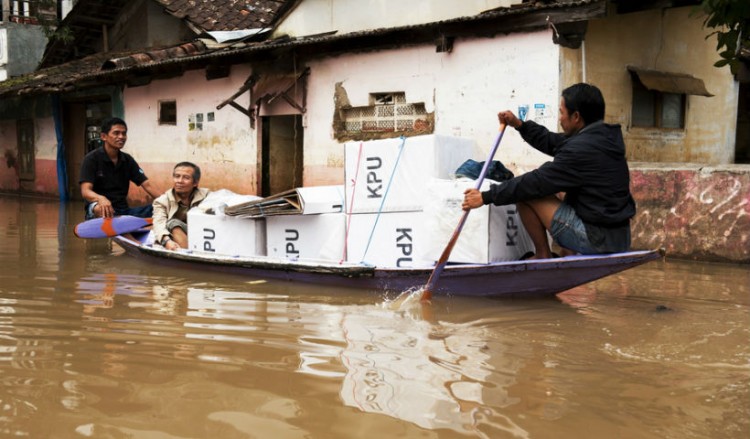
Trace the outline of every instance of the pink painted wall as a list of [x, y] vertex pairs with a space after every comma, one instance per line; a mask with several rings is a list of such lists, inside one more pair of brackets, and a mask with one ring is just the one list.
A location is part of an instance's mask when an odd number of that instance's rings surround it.
[[33, 183], [34, 192], [45, 194], [59, 194], [58, 185], [57, 164], [55, 159], [36, 159], [35, 179]]
[[[190, 71], [177, 78], [154, 81], [149, 85], [125, 89], [123, 93], [125, 108], [125, 119], [128, 124], [128, 142], [124, 150], [134, 156], [151, 180], [164, 190], [172, 186], [171, 173], [174, 165], [181, 161], [192, 161], [202, 168], [201, 186], [213, 189], [226, 189], [243, 194], [256, 194], [257, 143], [257, 131], [251, 128], [249, 118], [229, 105], [217, 110], [219, 104], [237, 91], [251, 73], [248, 66], [235, 65], [228, 77], [207, 81], [203, 70]], [[163, 100], [175, 100], [177, 107], [177, 123], [173, 125], [160, 125], [158, 121], [159, 102]], [[237, 103], [245, 107], [249, 106], [249, 97], [246, 93], [236, 99]], [[134, 200], [139, 200], [143, 195], [136, 191], [129, 195]]]
[[664, 247], [667, 251], [667, 256], [716, 261], [750, 262], [750, 168], [737, 165], [714, 168], [692, 166], [671, 167], [646, 164], [642, 166], [631, 166], [631, 184], [634, 197], [638, 204], [638, 211], [633, 223], [633, 247], [638, 248], [649, 248]]

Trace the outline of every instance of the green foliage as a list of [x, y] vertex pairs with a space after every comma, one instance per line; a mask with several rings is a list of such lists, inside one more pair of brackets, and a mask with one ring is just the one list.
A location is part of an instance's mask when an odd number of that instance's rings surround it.
[[742, 48], [750, 48], [750, 0], [703, 0], [697, 8], [699, 12], [703, 12], [706, 16], [703, 24], [704, 28], [715, 29], [706, 38], [716, 35], [717, 43], [717, 50], [721, 59], [713, 65], [717, 67], [722, 67], [728, 65], [734, 75], [738, 72], [740, 65], [739, 55]]
[[37, 0], [32, 11], [37, 24], [41, 27], [43, 32], [48, 39], [53, 40], [59, 40], [65, 43], [70, 43], [73, 39], [72, 31], [67, 26], [60, 26], [57, 17], [57, 4], [56, 0]]

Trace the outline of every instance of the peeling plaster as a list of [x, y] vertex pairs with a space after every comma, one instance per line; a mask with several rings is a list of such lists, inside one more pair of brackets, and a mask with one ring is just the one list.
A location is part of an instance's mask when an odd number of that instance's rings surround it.
[[[402, 136], [410, 136], [430, 134], [434, 132], [435, 122], [435, 116], [434, 111], [426, 113], [423, 118], [416, 119], [414, 122], [414, 129], [406, 131], [374, 132], [359, 132], [355, 133], [349, 132], [345, 129], [345, 121], [343, 115], [343, 110], [351, 108], [350, 100], [342, 82], [335, 83], [335, 89], [333, 97], [334, 103], [334, 107], [332, 127], [334, 138], [340, 142], [356, 140], [372, 140], [392, 138]], [[424, 104], [415, 102], [412, 104]]]

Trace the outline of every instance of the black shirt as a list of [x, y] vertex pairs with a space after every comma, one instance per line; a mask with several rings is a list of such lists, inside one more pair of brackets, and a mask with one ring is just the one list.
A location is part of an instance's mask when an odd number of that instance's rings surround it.
[[130, 180], [139, 186], [148, 179], [146, 175], [132, 156], [119, 150], [117, 165], [115, 165], [105, 152], [104, 147], [99, 147], [86, 155], [82, 163], [79, 184], [86, 182], [92, 183], [94, 192], [107, 197], [115, 209], [128, 209], [127, 198]]
[[525, 141], [539, 151], [554, 157], [553, 161], [545, 163], [537, 169], [498, 185], [492, 185], [490, 190], [482, 193], [484, 203], [502, 205], [539, 198], [561, 192], [566, 192], [565, 201], [572, 206], [584, 223], [607, 228], [627, 226], [630, 218], [634, 217], [636, 206], [629, 189], [629, 171], [625, 155], [625, 149], [620, 126], [599, 122], [591, 124], [570, 137], [551, 132], [544, 127], [531, 121], [525, 121], [518, 130]]

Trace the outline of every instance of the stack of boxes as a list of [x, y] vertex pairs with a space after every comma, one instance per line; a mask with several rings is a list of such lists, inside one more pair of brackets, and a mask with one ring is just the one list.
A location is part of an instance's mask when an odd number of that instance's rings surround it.
[[343, 260], [344, 250], [345, 223], [343, 186], [320, 186], [296, 189], [299, 202], [299, 214], [270, 216], [266, 216], [266, 232], [267, 238], [266, 255], [274, 257], [292, 259], [308, 259]]
[[[458, 166], [474, 155], [474, 141], [435, 134], [415, 137], [345, 143], [345, 185], [298, 188], [295, 194], [300, 202], [295, 214], [267, 215], [251, 218], [234, 216], [208, 215], [194, 209], [188, 213], [190, 249], [242, 256], [263, 255], [286, 259], [321, 259], [369, 264], [381, 267], [432, 267], [439, 258], [462, 216], [461, 204], [464, 190], [475, 185], [475, 180], [451, 180]], [[533, 246], [521, 223], [514, 205], [506, 206], [486, 206], [472, 210], [448, 262], [467, 263], [485, 263], [517, 259]], [[490, 185], [486, 181], [483, 190]]]
[[278, 197], [281, 204], [284, 198], [291, 200], [288, 205], [276, 210], [286, 213], [266, 216], [261, 212], [254, 216], [232, 216], [221, 213], [207, 214], [198, 209], [191, 209], [188, 213], [188, 242], [191, 250], [214, 252], [218, 254], [237, 256], [270, 256], [287, 259], [320, 259], [339, 260], [343, 259], [345, 227], [343, 186], [321, 186], [294, 189], [294, 196]]
[[398, 267], [431, 267], [440, 255], [434, 258], [426, 250], [431, 240], [435, 238], [426, 226], [427, 214], [423, 211], [427, 200], [427, 182], [433, 179], [449, 179], [463, 162], [474, 155], [475, 142], [466, 139], [437, 135], [427, 135], [415, 137], [386, 139], [366, 142], [350, 142], [345, 145], [345, 177], [346, 197], [349, 228], [347, 238], [347, 260], [351, 262], [363, 262], [377, 266]]
[[[457, 263], [486, 263], [517, 260], [527, 252], [535, 250], [533, 244], [522, 224], [515, 205], [498, 206], [489, 205], [471, 210], [448, 260]], [[461, 207], [466, 189], [475, 188], [477, 181], [465, 179], [457, 180], [433, 180], [427, 183], [427, 201], [424, 210], [426, 218], [425, 226], [432, 237], [425, 252], [432, 257], [439, 258], [453, 234], [463, 214]], [[484, 180], [481, 190], [488, 190], [492, 181]]]

